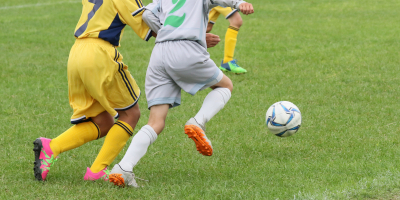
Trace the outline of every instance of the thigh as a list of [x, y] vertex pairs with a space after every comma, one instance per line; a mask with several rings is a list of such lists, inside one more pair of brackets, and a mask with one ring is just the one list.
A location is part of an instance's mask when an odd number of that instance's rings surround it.
[[150, 110], [150, 114], [149, 118], [148, 125], [150, 125], [158, 135], [161, 133], [165, 126], [165, 122], [169, 108], [169, 106], [164, 104], [162, 105], [156, 105], [151, 107]]
[[169, 75], [166, 71], [162, 55], [163, 55], [162, 48], [162, 44], [158, 43], [154, 47], [147, 70], [146, 75], [145, 88], [146, 96], [148, 104], [148, 108], [157, 105], [168, 104], [173, 107], [180, 105], [181, 101], [181, 89], [174, 81]]
[[117, 69], [111, 82], [105, 88], [105, 94], [112, 108], [117, 111], [123, 111], [131, 108], [138, 102], [141, 92], [135, 80], [128, 69], [128, 66], [123, 63], [122, 60], [123, 59], [115, 61], [118, 65]]
[[166, 64], [165, 69], [169, 76], [173, 79], [176, 84], [186, 92], [193, 95], [198, 91], [205, 88], [215, 84], [219, 82], [222, 78], [223, 74], [217, 66], [210, 58], [208, 53], [205, 48], [196, 42], [192, 41], [173, 41], [165, 44], [165, 49], [168, 49], [166, 58], [163, 59]]
[[[98, 44], [87, 43], [81, 43], [77, 41], [72, 48], [70, 54], [68, 62], [68, 79], [69, 101], [70, 104], [73, 109], [73, 114], [71, 118], [71, 123], [76, 124], [98, 115], [106, 110], [97, 97], [103, 95], [100, 87], [101, 83], [101, 79], [105, 77], [104, 69], [98, 66], [97, 60], [106, 64], [110, 62], [106, 59], [109, 57], [106, 52], [102, 51]], [[110, 113], [111, 109], [106, 111], [115, 116], [117, 115], [116, 111]], [[99, 59], [96, 59], [97, 55], [100, 55]]]
[[216, 9], [218, 13], [222, 14], [226, 19], [227, 19], [232, 16], [236, 11], [237, 13], [237, 10], [233, 8], [229, 7], [224, 7], [226, 8], [222, 7], [218, 6], [218, 7], [213, 8]]
[[213, 8], [209, 13], [209, 23], [215, 24], [215, 23], [217, 20], [220, 14], [217, 10], [218, 9]]
[[125, 110], [134, 106], [139, 98], [140, 91], [135, 81], [128, 70], [128, 68], [122, 61], [122, 56], [112, 45], [92, 40], [92, 41], [77, 45], [71, 51], [68, 67], [69, 95], [70, 99], [70, 103], [74, 111], [71, 121], [78, 122], [87, 118], [94, 117], [105, 111], [115, 117], [119, 117], [116, 110]]

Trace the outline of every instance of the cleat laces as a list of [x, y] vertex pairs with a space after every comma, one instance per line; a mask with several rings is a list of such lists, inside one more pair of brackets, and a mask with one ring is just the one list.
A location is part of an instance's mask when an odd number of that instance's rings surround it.
[[111, 172], [111, 171], [107, 169], [106, 169], [102, 171], [106, 174], [101, 177], [102, 179], [103, 177], [106, 181], [107, 178], [108, 180]]

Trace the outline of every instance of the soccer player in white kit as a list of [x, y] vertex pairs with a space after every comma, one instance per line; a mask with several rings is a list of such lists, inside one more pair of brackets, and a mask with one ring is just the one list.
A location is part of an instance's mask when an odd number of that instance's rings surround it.
[[[211, 156], [213, 152], [211, 143], [204, 133], [206, 123], [223, 108], [230, 98], [233, 87], [232, 81], [226, 76], [222, 72], [210, 58], [207, 48], [205, 35], [208, 22], [208, 14], [210, 9], [216, 6], [232, 7], [239, 10], [246, 15], [254, 12], [252, 4], [239, 0], [158, 0], [156, 9], [152, 9], [153, 16], [159, 19], [160, 28], [157, 33], [156, 43], [151, 56], [146, 76], [145, 88], [150, 114], [148, 124], [142, 127], [134, 137], [126, 153], [121, 161], [113, 167], [109, 180], [119, 186], [137, 186], [132, 169], [145, 154], [149, 146], [154, 142], [165, 127], [165, 119], [170, 108], [180, 105], [181, 101], [181, 90], [193, 95], [198, 91], [209, 87], [213, 89], [206, 97], [198, 113], [187, 121], [184, 128], [185, 133], [195, 142], [197, 150], [205, 156]], [[145, 23], [148, 15], [144, 14], [143, 19]]]

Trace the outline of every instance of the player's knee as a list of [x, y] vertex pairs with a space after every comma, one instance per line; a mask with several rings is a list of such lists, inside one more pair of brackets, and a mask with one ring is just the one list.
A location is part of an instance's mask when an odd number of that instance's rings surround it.
[[220, 87], [221, 87], [229, 89], [232, 93], [233, 89], [233, 85], [232, 81], [228, 78], [226, 76], [226, 78], [223, 82], [222, 81], [220, 85], [217, 86]]
[[242, 18], [236, 18], [233, 22], [232, 20], [231, 26], [233, 26], [237, 28], [240, 28], [242, 26], [243, 22]]
[[114, 118], [112, 117], [110, 118], [109, 118], [104, 122], [103, 126], [100, 127], [101, 133], [101, 137], [104, 137], [112, 127], [114, 124]]
[[228, 84], [227, 82], [227, 87], [225, 88], [228, 88], [232, 93], [233, 89], [233, 84], [231, 80], [229, 78]]
[[233, 89], [233, 84], [231, 80], [225, 75], [223, 75], [223, 77], [220, 82], [210, 87], [212, 89], [214, 89], [220, 87], [229, 89], [232, 93]]
[[133, 106], [135, 107], [130, 108], [127, 110], [123, 111], [119, 111], [119, 119], [127, 123], [134, 129], [141, 115], [140, 110], [138, 105]]
[[152, 127], [155, 132], [159, 135], [163, 130], [165, 127], [165, 120], [160, 119], [156, 119], [152, 118], [154, 119], [149, 119], [148, 125]]
[[225, 75], [224, 75], [223, 79], [222, 84], [221, 86], [226, 88], [230, 90], [232, 93], [233, 89], [233, 83], [230, 78]]
[[234, 15], [229, 18], [230, 25], [234, 27], [239, 28], [243, 25], [243, 21], [239, 13], [237, 12], [235, 13], [234, 14]]
[[114, 123], [114, 119], [108, 112], [104, 111], [95, 117], [92, 117], [91, 120], [94, 124], [95, 123], [100, 130], [100, 137], [106, 136], [109, 130], [110, 130]]
[[127, 113], [130, 120], [131, 118], [131, 122], [135, 124], [137, 123], [140, 117], [141, 113], [139, 107], [140, 106], [136, 106], [132, 107], [133, 108], [126, 110], [128, 111]]

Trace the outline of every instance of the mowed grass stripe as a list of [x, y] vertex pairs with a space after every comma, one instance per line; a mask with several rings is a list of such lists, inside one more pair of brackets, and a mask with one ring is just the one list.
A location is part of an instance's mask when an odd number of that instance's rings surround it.
[[62, 1], [60, 2], [52, 2], [44, 3], [28, 4], [22, 5], [8, 6], [4, 6], [0, 7], [0, 10], [4, 10], [17, 9], [23, 8], [36, 7], [40, 7], [59, 4], [77, 3], [81, 3], [81, 1]]

